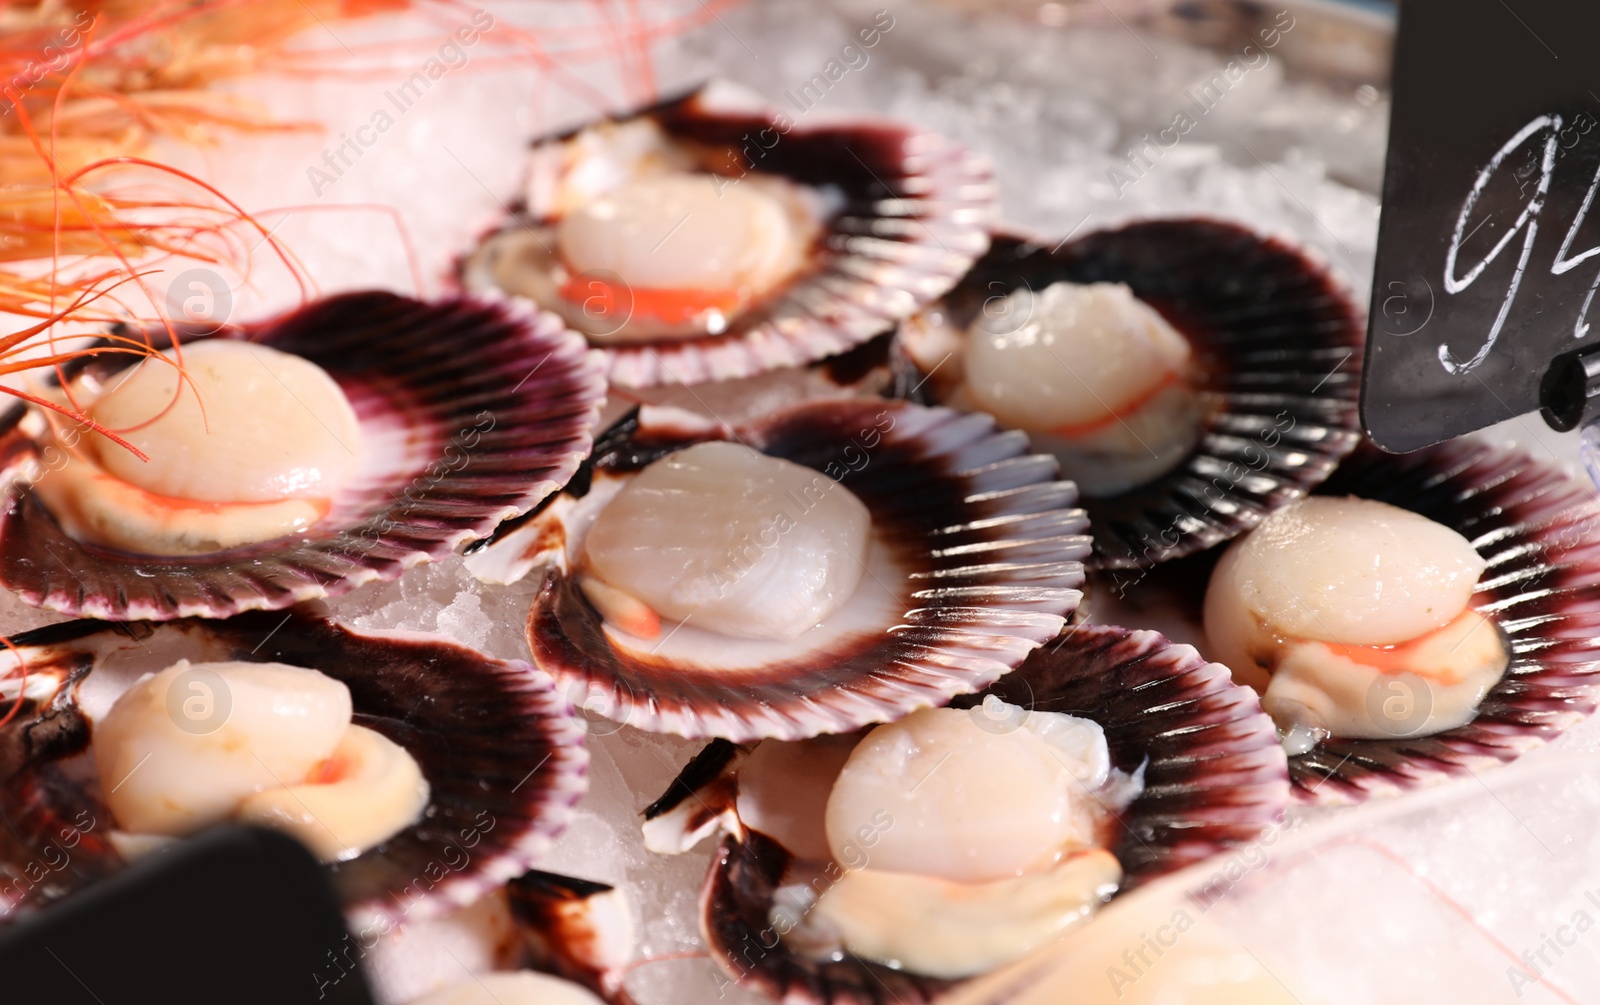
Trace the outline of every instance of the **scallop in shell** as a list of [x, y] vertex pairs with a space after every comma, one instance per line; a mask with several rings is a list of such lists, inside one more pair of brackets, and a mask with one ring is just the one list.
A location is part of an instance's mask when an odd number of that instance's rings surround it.
[[[39, 412], [16, 408], [7, 417], [3, 458], [8, 503], [0, 516], [0, 582], [34, 605], [91, 617], [156, 620], [279, 608], [398, 576], [413, 565], [443, 556], [536, 504], [567, 481], [587, 453], [604, 386], [597, 358], [553, 317], [508, 304], [461, 299], [427, 303], [379, 291], [320, 299], [271, 321], [182, 338], [194, 384], [203, 368], [216, 380], [197, 396], [169, 364], [152, 359], [120, 372], [103, 357], [68, 374], [78, 391], [148, 436], [161, 424], [163, 436], [147, 441], [148, 467], [95, 433], [48, 428]], [[328, 442], [279, 471], [258, 460], [321, 438]], [[228, 394], [246, 382], [286, 414], [263, 414]], [[322, 475], [341, 461], [351, 468], [338, 479]], [[157, 349], [169, 346], [165, 330], [148, 334]], [[261, 522], [287, 506], [287, 522]], [[158, 422], [145, 421], [140, 409], [156, 409]], [[230, 478], [220, 493], [212, 479]]]
[[[70, 621], [17, 636], [4, 656], [4, 697], [18, 701], [16, 716], [0, 734], [5, 827], [0, 852], [8, 862], [36, 861], [68, 833], [75, 835], [70, 861], [47, 882], [12, 883], [4, 892], [0, 914], [38, 906], [117, 870], [152, 839], [130, 833], [124, 793], [139, 786], [134, 805], [160, 806], [163, 777], [187, 799], [205, 779], [233, 763], [270, 776], [250, 787], [266, 797], [298, 782], [284, 765], [305, 753], [300, 743], [254, 743], [255, 759], [168, 756], [236, 735], [259, 738], [284, 725], [263, 729], [260, 721], [289, 700], [298, 711], [292, 735], [303, 740], [322, 728], [316, 719], [339, 715], [416, 765], [426, 786], [424, 805], [371, 847], [350, 849], [328, 865], [334, 887], [354, 922], [389, 925], [447, 915], [523, 873], [555, 840], [587, 786], [583, 731], [549, 679], [527, 663], [498, 661], [441, 637], [401, 633], [361, 634], [302, 611], [248, 613], [225, 621], [179, 620], [159, 624]], [[115, 714], [127, 719], [125, 698], [185, 660], [194, 661], [150, 712], [156, 735], [116, 782], [98, 777], [92, 766], [122, 763], [100, 748], [101, 733]], [[265, 704], [250, 701], [257, 681], [231, 689], [213, 668], [224, 661], [320, 679], [309, 693], [302, 684]], [[312, 814], [308, 830], [346, 834], [366, 827], [366, 803], [340, 804], [303, 789], [295, 806]], [[339, 758], [331, 757], [312, 770], [313, 777]]]
[[737, 429], [652, 407], [606, 435], [590, 466], [544, 510], [471, 560], [479, 575], [505, 582], [533, 570], [543, 581], [527, 621], [533, 657], [581, 704], [639, 728], [695, 736], [798, 738], [892, 719], [982, 688], [1014, 667], [1058, 630], [1077, 602], [1087, 542], [1072, 486], [1056, 480], [1053, 460], [1028, 453], [1026, 436], [998, 431], [989, 418], [882, 400], [809, 402]]
[[607, 354], [611, 384], [634, 388], [738, 379], [839, 354], [872, 338], [949, 288], [988, 245], [984, 222], [994, 209], [995, 192], [988, 163], [940, 136], [894, 122], [866, 119], [797, 122], [732, 85], [715, 81], [684, 97], [534, 144], [527, 191], [513, 218], [485, 237], [458, 267], [463, 286], [528, 296], [584, 331]]
[[1556, 465], [1469, 438], [1403, 455], [1388, 455], [1367, 444], [1343, 463], [1318, 494], [1378, 501], [1425, 517], [1464, 537], [1481, 560], [1483, 573], [1467, 587], [1469, 612], [1489, 623], [1460, 644], [1462, 652], [1499, 634], [1510, 660], [1465, 723], [1422, 736], [1431, 717], [1429, 690], [1411, 680], [1372, 690], [1372, 702], [1397, 702], [1388, 735], [1357, 739], [1332, 736], [1289, 758], [1296, 799], [1314, 803], [1345, 803], [1431, 784], [1509, 761], [1547, 742], [1594, 711], [1600, 687], [1600, 500], [1593, 487], [1570, 477]]
[[[982, 693], [957, 702], [980, 732], [996, 737], [1019, 734], [1045, 713], [1066, 712], [1099, 724], [1112, 770], [1138, 782], [1128, 793], [1096, 797], [1116, 813], [1099, 839], [1121, 865], [1120, 893], [1253, 839], [1282, 816], [1290, 796], [1285, 761], [1272, 726], [1250, 689], [1233, 684], [1225, 667], [1203, 661], [1191, 647], [1171, 644], [1154, 632], [1079, 625]], [[748, 755], [719, 740], [688, 766], [668, 794], [647, 809], [646, 840], [660, 852], [681, 851], [721, 827], [728, 832], [715, 858], [702, 896], [702, 921], [713, 956], [734, 981], [779, 1001], [820, 1003], [890, 1000], [933, 1002], [952, 982], [906, 967], [887, 966], [851, 952], [817, 954], [803, 944], [773, 936], [806, 924], [815, 905], [794, 897], [793, 887], [822, 884], [821, 899], [854, 870], [870, 870], [885, 854], [889, 839], [915, 826], [901, 812], [840, 854], [833, 830], [841, 751], [852, 758], [855, 736], [807, 740], [806, 750], [783, 763], [785, 744], [758, 766], [769, 740]], [[782, 808], [747, 797], [738, 780], [750, 771], [762, 771], [791, 797]], [[819, 815], [826, 800], [829, 843], [819, 843], [799, 818], [806, 808]], [[984, 825], [981, 819], [962, 823], [958, 829]], [[907, 922], [902, 927], [914, 933], [924, 926]]]
[[957, 288], [898, 328], [901, 393], [997, 415], [1003, 424], [1030, 431], [1037, 447], [1061, 458], [1064, 476], [1079, 481], [1094, 539], [1093, 568], [1142, 568], [1227, 541], [1321, 481], [1357, 442], [1357, 400], [1364, 325], [1347, 291], [1300, 249], [1231, 224], [1201, 219], [1143, 221], [1053, 245], [1002, 235]]

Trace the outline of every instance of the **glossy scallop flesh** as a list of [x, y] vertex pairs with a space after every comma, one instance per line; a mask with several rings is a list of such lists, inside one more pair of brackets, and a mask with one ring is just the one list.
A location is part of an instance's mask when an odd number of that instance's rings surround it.
[[[352, 404], [361, 428], [361, 468], [336, 496], [328, 515], [299, 534], [200, 556], [149, 557], [78, 542], [65, 533], [21, 477], [41, 451], [19, 426], [23, 410], [10, 412], [0, 445], [4, 476], [15, 486], [0, 517], [0, 582], [31, 604], [75, 615], [124, 620], [162, 620], [188, 616], [223, 617], [246, 610], [283, 608], [304, 600], [337, 595], [374, 580], [391, 580], [418, 563], [440, 558], [530, 508], [567, 483], [590, 448], [592, 427], [604, 390], [599, 364], [581, 338], [554, 319], [508, 303], [468, 299], [424, 302], [384, 292], [349, 293], [313, 302], [266, 323], [223, 329], [212, 338], [250, 339], [304, 357], [331, 374]], [[166, 346], [164, 330], [150, 334], [158, 349]]]

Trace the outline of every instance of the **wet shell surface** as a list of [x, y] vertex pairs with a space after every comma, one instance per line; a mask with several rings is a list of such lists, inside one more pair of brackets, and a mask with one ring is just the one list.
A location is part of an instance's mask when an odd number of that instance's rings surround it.
[[[1124, 284], [1187, 340], [1193, 353], [1194, 385], [1205, 405], [1196, 441], [1185, 460], [1154, 479], [1112, 496], [1083, 499], [1095, 544], [1091, 568], [1136, 569], [1202, 550], [1252, 528], [1265, 515], [1321, 483], [1357, 441], [1357, 404], [1364, 325], [1359, 311], [1342, 285], [1296, 247], [1225, 222], [1200, 219], [1143, 221], [1052, 245], [1012, 236], [995, 236], [990, 250], [956, 288], [921, 317], [900, 327], [898, 393], [924, 401], [943, 400], [960, 368], [956, 352], [927, 335], [922, 318], [936, 316], [962, 333], [984, 316], [1009, 308], [1003, 297], [1024, 288], [1039, 292], [1058, 282]], [[1019, 329], [1029, 319], [997, 319]]]
[[[199, 556], [152, 557], [81, 543], [64, 533], [29, 481], [51, 460], [28, 430], [24, 409], [10, 412], [0, 446], [8, 502], [0, 520], [0, 582], [31, 604], [81, 616], [125, 620], [224, 617], [246, 610], [284, 608], [301, 601], [341, 594], [369, 581], [394, 579], [411, 566], [441, 557], [488, 533], [506, 517], [525, 512], [567, 482], [591, 447], [591, 427], [605, 389], [598, 359], [552, 315], [538, 315], [521, 306], [466, 299], [427, 303], [380, 291], [327, 297], [265, 323], [221, 330], [211, 337], [248, 340], [311, 360], [334, 378], [354, 409], [362, 440], [360, 467], [334, 498], [329, 513], [300, 534]], [[166, 348], [166, 333], [151, 333], [156, 348]]]
[[3, 694], [8, 711], [20, 687], [25, 698], [0, 738], [0, 818], [0, 858], [9, 863], [51, 862], [47, 877], [14, 875], [0, 893], [0, 917], [33, 909], [120, 869], [126, 863], [108, 838], [115, 825], [87, 756], [95, 723], [114, 697], [143, 673], [158, 671], [180, 659], [282, 663], [317, 670], [349, 687], [356, 724], [375, 731], [407, 750], [428, 782], [429, 799], [420, 819], [362, 854], [328, 866], [332, 883], [353, 921], [395, 924], [445, 915], [525, 872], [563, 830], [588, 783], [583, 730], [548, 678], [525, 662], [496, 660], [441, 637], [410, 633], [362, 634], [298, 610], [248, 613], [226, 621], [182, 620], [158, 624], [72, 621], [17, 636], [7, 652]]
[[523, 935], [533, 967], [589, 988], [609, 1002], [632, 1005], [623, 985], [628, 965], [637, 950], [632, 907], [625, 892], [607, 884], [532, 869], [508, 883], [506, 889], [511, 913]]
[[[810, 402], [736, 429], [688, 418], [683, 423], [646, 408], [635, 422], [602, 436], [595, 460], [548, 508], [478, 558], [499, 564], [501, 582], [530, 569], [544, 578], [527, 622], [534, 660], [566, 687], [576, 703], [642, 729], [694, 737], [800, 738], [884, 721], [979, 690], [1018, 665], [1035, 648], [1055, 635], [1078, 601], [1088, 543], [1072, 485], [1055, 480], [1055, 461], [1030, 453], [1023, 434], [999, 431], [988, 417], [880, 400]], [[865, 575], [839, 611], [795, 642], [734, 639], [684, 623], [662, 624], [658, 640], [637, 639], [612, 629], [581, 590], [571, 568], [594, 512], [643, 466], [695, 442], [731, 440], [835, 478], [864, 504], [872, 525]], [[514, 569], [490, 553], [509, 553]]]
[[[1076, 626], [980, 695], [964, 697], [955, 703], [983, 716], [982, 697], [991, 694], [1026, 709], [1087, 717], [1102, 725], [1115, 768], [1132, 773], [1142, 769], [1143, 790], [1119, 816], [1111, 850], [1124, 867], [1122, 892], [1256, 838], [1283, 815], [1290, 794], [1284, 754], [1274, 728], [1251, 690], [1233, 683], [1226, 667], [1204, 661], [1191, 646], [1172, 644], [1157, 633], [1106, 626]], [[827, 962], [809, 958], [774, 940], [770, 911], [791, 864], [791, 853], [769, 836], [740, 826], [732, 800], [738, 788], [731, 769], [737, 748], [715, 744], [687, 768], [667, 794], [645, 812], [683, 833], [682, 848], [715, 829], [713, 820], [729, 830], [713, 860], [702, 894], [702, 919], [712, 957], [743, 986], [788, 1003], [920, 1003], [932, 1001], [951, 984], [848, 956]], [[1017, 727], [1001, 720], [993, 728]]]
[[[695, 170], [716, 176], [719, 196], [731, 187], [774, 179], [816, 194], [823, 205], [797, 271], [728, 318], [718, 318], [709, 334], [630, 343], [608, 338], [641, 309], [629, 287], [611, 272], [581, 287], [581, 301], [567, 306], [599, 319], [590, 339], [606, 353], [612, 385], [635, 388], [737, 379], [842, 353], [871, 339], [949, 289], [988, 246], [987, 222], [995, 212], [996, 192], [989, 163], [961, 146], [926, 130], [886, 120], [831, 118], [799, 123], [732, 85], [714, 81], [687, 95], [608, 122], [534, 144], [530, 191], [510, 220], [490, 233], [459, 263], [459, 280], [469, 291], [506, 287], [496, 277], [517, 254], [553, 254], [554, 241], [542, 236], [564, 213], [538, 175], [553, 162], [593, 155], [599, 128], [648, 120], [665, 135], [672, 155], [692, 161]], [[616, 174], [616, 168], [588, 170], [580, 163], [572, 172], [603, 177]]]
[[1389, 455], [1364, 444], [1321, 489], [1321, 493], [1373, 499], [1419, 513], [1462, 534], [1488, 563], [1470, 605], [1502, 630], [1510, 651], [1510, 665], [1466, 725], [1428, 736], [1351, 740], [1331, 738], [1288, 761], [1297, 799], [1313, 803], [1348, 803], [1442, 781], [1512, 760], [1549, 741], [1594, 711], [1600, 690], [1600, 499], [1591, 486], [1571, 479], [1554, 464], [1468, 438], [1404, 455]]

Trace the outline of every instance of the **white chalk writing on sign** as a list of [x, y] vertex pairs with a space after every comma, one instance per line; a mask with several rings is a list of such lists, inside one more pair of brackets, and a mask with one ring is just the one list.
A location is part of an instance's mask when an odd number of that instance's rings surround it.
[[[1521, 232], [1523, 236], [1521, 251], [1498, 312], [1480, 349], [1466, 360], [1458, 360], [1444, 342], [1438, 346], [1438, 358], [1446, 371], [1453, 374], [1467, 373], [1482, 363], [1493, 349], [1510, 314], [1530, 260], [1557, 160], [1595, 126], [1595, 119], [1586, 112], [1564, 126], [1561, 115], [1542, 115], [1529, 122], [1502, 146], [1478, 174], [1458, 216], [1445, 261], [1443, 286], [1452, 295], [1469, 289]], [[1494, 176], [1516, 152], [1542, 133], [1548, 133], [1539, 146], [1527, 146], [1528, 164], [1514, 172], [1520, 180], [1519, 193], [1526, 194], [1528, 180], [1536, 174], [1537, 183], [1513, 225], [1499, 239], [1488, 253], [1464, 275], [1458, 275], [1458, 260], [1463, 242], [1477, 230], [1466, 230], [1473, 211]], [[1563, 275], [1600, 253], [1600, 244], [1571, 257], [1572, 245], [1589, 212], [1600, 184], [1599, 167], [1550, 267], [1551, 275]], [[1583, 338], [1591, 328], [1586, 319], [1600, 283], [1599, 270], [1573, 323], [1573, 338]]]

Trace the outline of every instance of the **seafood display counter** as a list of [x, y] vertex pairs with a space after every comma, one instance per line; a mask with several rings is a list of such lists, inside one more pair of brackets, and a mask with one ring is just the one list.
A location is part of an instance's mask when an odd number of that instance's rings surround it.
[[[9, 386], [1, 534], [0, 917], [15, 925], [222, 822], [287, 831], [322, 861], [351, 935], [313, 967], [308, 992], [365, 984], [383, 1005], [787, 1003], [1588, 1001], [1600, 996], [1590, 914], [1600, 652], [1600, 493], [1575, 467], [1575, 441], [1526, 418], [1405, 455], [1366, 442], [1358, 415], [1388, 103], [1389, 5], [1323, 3], [639, 3], [588, 5], [325, 5], [202, 98], [160, 97], [104, 70], [133, 103], [196, 101], [212, 124], [271, 123], [206, 146], [161, 126], [134, 165], [244, 208], [224, 228], [194, 225], [199, 203], [87, 184], [49, 157], [39, 198], [89, 198], [143, 238], [31, 273], [92, 291], [4, 344], [38, 349]], [[112, 3], [69, 65], [89, 73], [138, 27], [171, 50], [239, 60], [241, 34], [265, 29], [225, 3], [153, 24]], [[107, 255], [134, 272], [155, 254], [147, 308], [73, 313], [104, 295], [84, 270]], [[239, 261], [199, 239], [224, 232], [254, 243]], [[17, 97], [19, 118], [75, 121]], [[19, 32], [60, 31], [45, 6]]]

